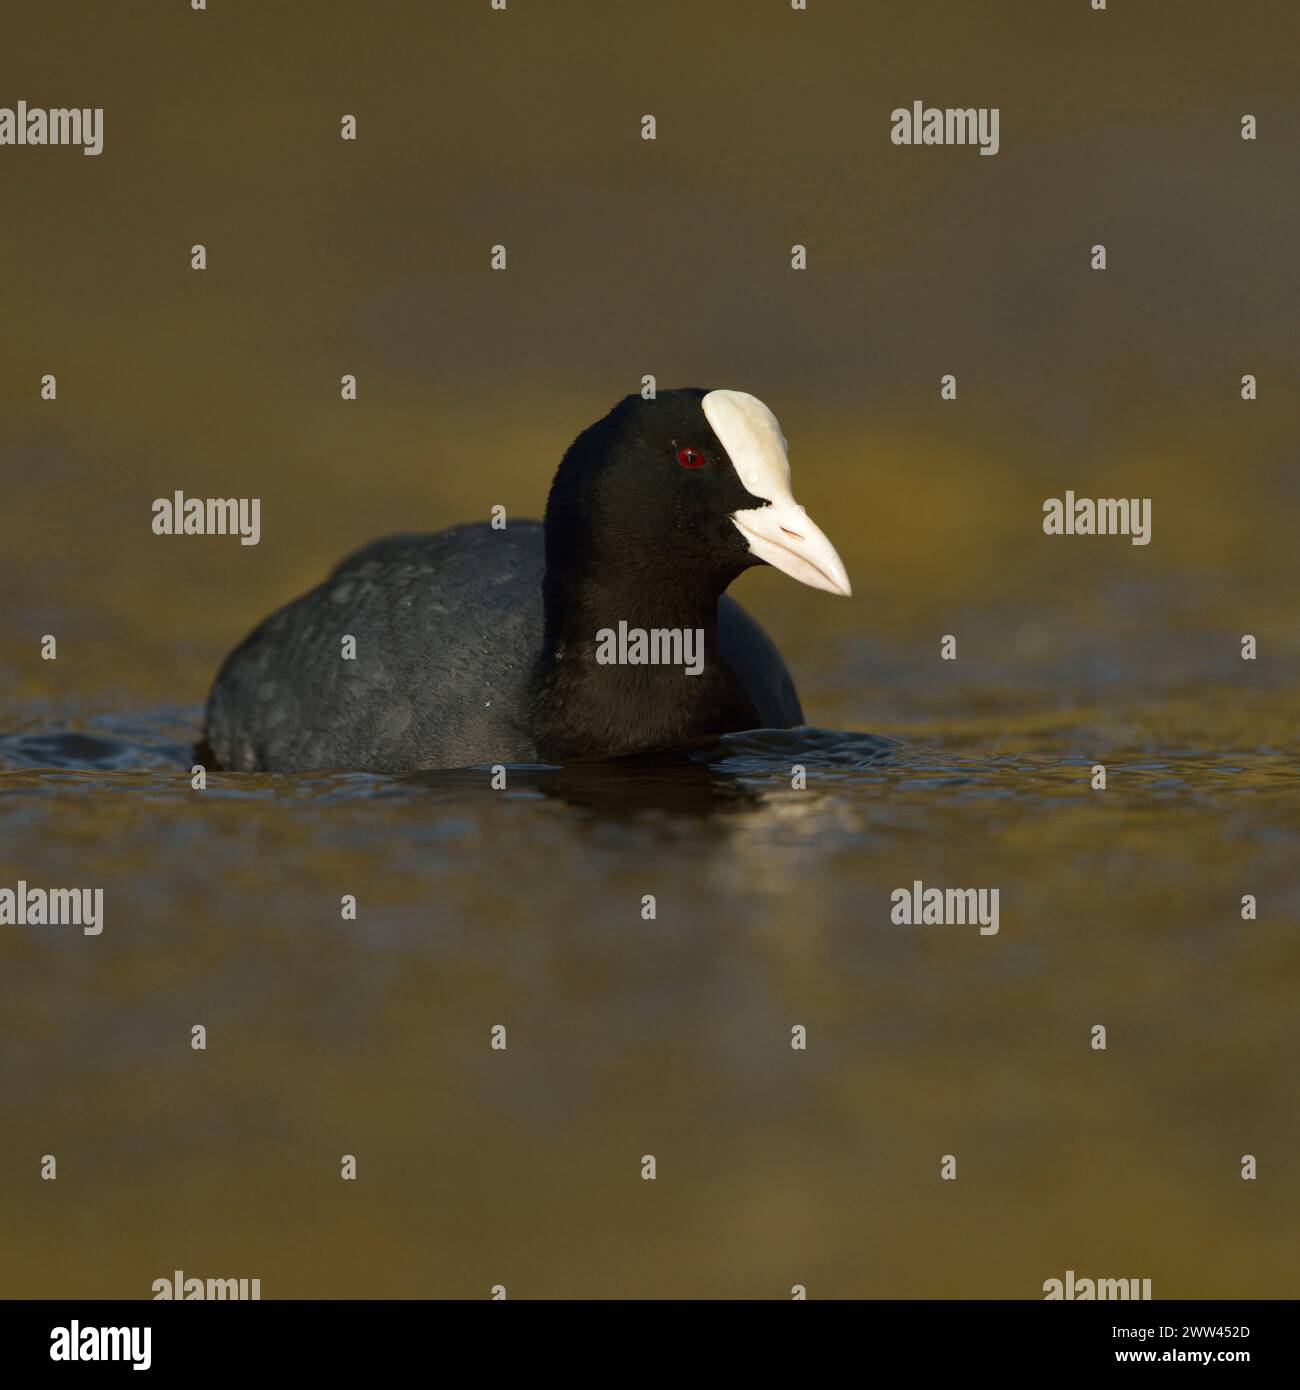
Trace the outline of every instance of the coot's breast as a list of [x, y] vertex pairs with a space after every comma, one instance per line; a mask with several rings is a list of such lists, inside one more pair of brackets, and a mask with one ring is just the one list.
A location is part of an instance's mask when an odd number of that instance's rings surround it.
[[[207, 741], [221, 767], [241, 771], [347, 768], [394, 772], [422, 768], [537, 761], [529, 720], [530, 679], [543, 641], [544, 540], [542, 523], [513, 521], [501, 532], [483, 524], [456, 527], [433, 535], [394, 536], [375, 542], [344, 560], [323, 584], [270, 616], [227, 658], [214, 683], [207, 710]], [[765, 727], [790, 727], [803, 721], [793, 683], [778, 650], [754, 620], [724, 594], [719, 605], [719, 652], [747, 689]], [[355, 641], [355, 659], [344, 659], [345, 638]]]

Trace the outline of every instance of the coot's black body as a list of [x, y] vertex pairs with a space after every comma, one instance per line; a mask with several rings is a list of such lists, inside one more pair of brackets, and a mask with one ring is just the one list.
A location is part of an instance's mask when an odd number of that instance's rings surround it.
[[[533, 678], [543, 647], [544, 530], [538, 521], [513, 521], [502, 531], [485, 524], [460, 526], [436, 534], [394, 536], [373, 543], [341, 562], [325, 583], [271, 615], [229, 656], [214, 686], [208, 708], [207, 741], [222, 767], [238, 771], [293, 770], [329, 767], [392, 771], [417, 768], [542, 761], [530, 708]], [[794, 727], [804, 721], [793, 681], [778, 650], [755, 620], [724, 593], [717, 601], [717, 651], [749, 703], [745, 706], [730, 688], [712, 729], [669, 718], [638, 719], [639, 701], [622, 710], [628, 719], [618, 751], [664, 746], [731, 729]], [[697, 678], [667, 667], [604, 667], [602, 671], [669, 681], [697, 698], [713, 688], [690, 689], [710, 676], [713, 662]], [[356, 637], [357, 660], [339, 660], [342, 635]]]
[[[746, 567], [766, 560], [819, 587], [848, 592], [837, 555], [789, 496], [783, 441], [769, 411], [750, 396], [693, 389], [661, 393], [654, 402], [631, 396], [575, 441], [555, 475], [544, 524], [529, 521], [461, 526], [434, 534], [394, 536], [371, 544], [343, 561], [322, 585], [271, 615], [225, 660], [209, 696], [205, 738], [215, 765], [240, 772], [343, 768], [385, 771], [606, 757], [759, 727], [794, 727], [804, 720], [792, 678], [771, 639], [723, 590]], [[598, 659], [599, 635], [624, 623], [631, 628], [702, 632], [704, 661], [696, 676], [679, 665], [607, 664]]]

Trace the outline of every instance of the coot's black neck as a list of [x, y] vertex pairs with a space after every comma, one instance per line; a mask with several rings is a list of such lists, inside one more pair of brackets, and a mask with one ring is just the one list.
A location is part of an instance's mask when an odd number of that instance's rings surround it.
[[759, 719], [750, 700], [718, 652], [718, 601], [732, 574], [674, 576], [662, 556], [626, 554], [586, 564], [548, 544], [548, 565], [544, 583], [545, 637], [533, 684], [534, 738], [544, 760], [608, 757], [635, 750], [680, 745], [729, 731], [755, 727]]

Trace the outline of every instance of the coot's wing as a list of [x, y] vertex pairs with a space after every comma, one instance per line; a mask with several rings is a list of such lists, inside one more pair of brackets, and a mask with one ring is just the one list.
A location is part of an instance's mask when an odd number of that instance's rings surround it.
[[[532, 669], [541, 647], [544, 550], [540, 523], [513, 522], [502, 532], [485, 525], [456, 527], [434, 535], [394, 536], [375, 542], [345, 559], [322, 585], [270, 616], [229, 657], [216, 678], [208, 704], [207, 741], [221, 766], [237, 770], [294, 770], [343, 767], [387, 772], [532, 759], [526, 704]], [[343, 660], [342, 638], [355, 638], [356, 659]]]

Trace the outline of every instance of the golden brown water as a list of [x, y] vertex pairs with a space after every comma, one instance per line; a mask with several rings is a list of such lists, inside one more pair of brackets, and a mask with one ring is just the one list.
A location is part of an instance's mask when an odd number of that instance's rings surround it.
[[[1299, 1296], [1300, 834], [1295, 257], [1293, 6], [1188, 5], [1177, 45], [1154, 13], [1110, 13], [1110, 31], [1033, 6], [917, 7], [913, 17], [815, 3], [796, 42], [781, 12], [730, 11], [736, 63], [681, 66], [678, 37], [699, 7], [671, 6], [629, 46], [607, 7], [515, 7], [489, 42], [473, 11], [400, 6], [379, 32], [344, 4], [278, 12], [224, 5], [202, 36], [176, 15], [139, 29], [73, 5], [68, 31], [24, 30], [0, 61], [5, 93], [107, 106], [105, 155], [36, 150], [0, 163], [7, 332], [0, 344], [0, 885], [103, 886], [104, 933], [0, 925], [0, 1295], [146, 1295], [169, 1272], [261, 1278], [263, 1296], [634, 1295], [1037, 1297], [1051, 1276], [1150, 1277], [1156, 1297]], [[839, 602], [767, 571], [734, 586], [788, 656], [813, 730], [741, 736], [688, 764], [518, 770], [495, 792], [486, 774], [217, 776], [191, 790], [189, 749], [216, 664], [253, 623], [373, 535], [539, 510], [562, 448], [648, 371], [663, 384], [733, 385], [767, 399], [791, 441], [796, 491], [844, 555], [856, 592]], [[887, 109], [904, 100], [977, 100], [1003, 105], [1003, 152], [891, 150]], [[1153, 544], [1044, 537], [1040, 505], [1063, 491], [1153, 498]], [[263, 542], [153, 537], [149, 503], [175, 491], [263, 498]], [[890, 891], [914, 882], [1001, 889], [1000, 931], [890, 923]], [[1085, 247], [1103, 236], [1116, 248], [1106, 277], [1088, 272]], [[357, 109], [363, 139], [340, 154], [337, 113]], [[662, 111], [656, 145], [634, 139], [642, 110]], [[1236, 140], [1239, 111], [1260, 112], [1261, 142]], [[207, 279], [187, 269], [193, 240], [213, 247]], [[512, 247], [506, 278], [485, 269], [495, 240]], [[793, 240], [811, 246], [806, 279], [787, 270]], [[337, 400], [341, 372], [359, 373], [355, 407]], [[1264, 389], [1247, 405], [1235, 385], [1249, 369]], [[59, 373], [58, 402], [38, 399], [43, 372]]]

